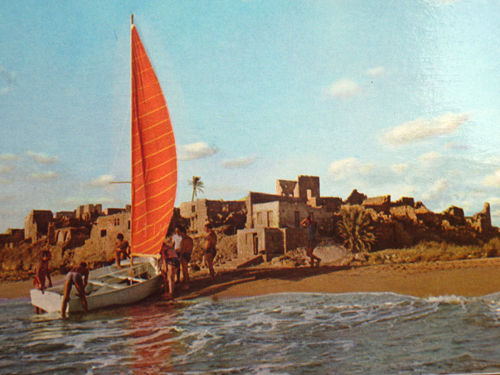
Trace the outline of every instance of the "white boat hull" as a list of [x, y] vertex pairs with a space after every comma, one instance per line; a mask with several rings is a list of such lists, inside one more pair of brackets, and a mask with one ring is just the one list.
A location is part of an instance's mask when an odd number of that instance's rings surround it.
[[[132, 272], [134, 276], [130, 277], [130, 266], [128, 261], [122, 261], [123, 268], [119, 269], [114, 265], [97, 269], [90, 272], [88, 285], [86, 286], [88, 310], [94, 310], [104, 308], [115, 305], [123, 305], [135, 303], [161, 290], [163, 282], [163, 278], [157, 266], [155, 258], [134, 258]], [[43, 294], [39, 289], [32, 289], [30, 292], [32, 305], [41, 309], [47, 312], [61, 312], [63, 298], [64, 284], [46, 289]], [[83, 309], [80, 298], [76, 295], [76, 287], [73, 287], [67, 309], [68, 313], [83, 311]]]

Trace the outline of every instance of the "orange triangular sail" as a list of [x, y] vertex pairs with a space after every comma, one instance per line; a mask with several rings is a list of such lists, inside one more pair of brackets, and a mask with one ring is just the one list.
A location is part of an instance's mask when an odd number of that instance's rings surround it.
[[131, 245], [133, 254], [158, 254], [168, 229], [173, 212], [177, 185], [177, 163], [175, 141], [168, 110], [160, 85], [135, 27], [133, 24], [131, 31], [132, 51], [132, 200]]

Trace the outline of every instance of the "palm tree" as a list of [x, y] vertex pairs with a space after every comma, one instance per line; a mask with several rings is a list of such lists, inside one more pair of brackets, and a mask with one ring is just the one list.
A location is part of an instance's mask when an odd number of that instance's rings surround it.
[[356, 256], [358, 254], [363, 256], [370, 251], [372, 245], [376, 239], [373, 231], [372, 220], [370, 215], [363, 207], [356, 205], [352, 206], [345, 206], [341, 208], [342, 219], [338, 224], [338, 229], [339, 235], [343, 238], [345, 247]]
[[197, 197], [197, 193], [199, 192], [203, 192], [204, 187], [204, 183], [203, 182], [199, 176], [194, 176], [193, 175], [192, 180], [188, 180], [188, 184], [192, 186], [193, 189], [192, 194], [192, 201], [194, 201], [194, 198]]

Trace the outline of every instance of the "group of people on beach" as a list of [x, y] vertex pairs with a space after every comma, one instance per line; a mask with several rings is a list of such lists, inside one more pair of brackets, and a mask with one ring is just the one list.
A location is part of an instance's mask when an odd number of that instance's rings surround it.
[[[188, 265], [191, 260], [193, 249], [193, 240], [187, 233], [186, 228], [178, 226], [175, 230], [171, 243], [163, 242], [160, 252], [160, 267], [164, 282], [164, 299], [174, 299], [175, 284], [182, 284], [182, 290], [189, 290], [189, 282], [190, 282]], [[64, 294], [61, 310], [62, 317], [64, 318], [72, 287], [75, 286], [85, 312], [87, 312], [87, 304], [85, 288], [88, 284], [89, 270], [86, 262], [82, 262], [77, 266], [72, 268], [65, 277]], [[210, 273], [212, 283], [215, 279], [214, 262], [217, 251], [217, 236], [211, 224], [207, 223], [205, 227], [204, 255], [205, 263]], [[300, 224], [307, 229], [307, 242], [306, 253], [310, 260], [311, 267], [320, 265], [321, 259], [313, 253], [317, 243], [316, 237], [318, 225], [312, 212]], [[44, 294], [46, 279], [48, 282], [48, 287], [52, 287], [52, 281], [49, 269], [49, 262], [51, 258], [51, 252], [47, 250], [42, 252], [42, 259], [38, 263], [34, 286]], [[116, 268], [122, 268], [120, 261], [130, 257], [130, 245], [124, 238], [123, 234], [119, 233], [114, 248]], [[34, 309], [38, 313], [38, 308]]]
[[[76, 287], [78, 296], [80, 297], [84, 311], [87, 312], [87, 304], [85, 288], [88, 282], [89, 270], [86, 262], [81, 262], [78, 266], [71, 268], [65, 277], [63, 300], [61, 310], [62, 317], [65, 318], [67, 305], [69, 301], [71, 292], [73, 285]], [[44, 292], [46, 279], [48, 282], [48, 288], [53, 286], [49, 266], [49, 262], [52, 257], [51, 251], [46, 250], [42, 252], [42, 259], [38, 262], [34, 284], [35, 288], [40, 289], [43, 294]], [[35, 312], [39, 313], [41, 312], [39, 308], [35, 306]]]
[[[175, 230], [171, 243], [163, 242], [160, 252], [160, 267], [164, 281], [164, 298], [169, 299], [174, 299], [175, 284], [181, 284], [183, 290], [189, 290], [189, 282], [190, 282], [188, 265], [191, 260], [193, 248], [193, 240], [187, 233], [186, 228], [178, 226]], [[63, 319], [66, 315], [66, 310], [73, 284], [75, 286], [85, 312], [87, 312], [87, 304], [85, 288], [88, 284], [89, 270], [86, 262], [82, 262], [77, 266], [72, 268], [65, 277], [65, 282], [61, 312]], [[217, 236], [209, 222], [205, 226], [206, 235], [205, 239], [204, 252], [205, 263], [209, 270], [211, 280], [215, 281], [214, 261], [216, 253]], [[48, 288], [52, 287], [52, 282], [49, 265], [52, 256], [50, 251], [44, 250], [38, 265], [34, 282], [34, 286], [44, 294], [46, 281], [48, 281]], [[122, 268], [121, 261], [130, 257], [130, 245], [124, 238], [123, 234], [119, 233], [114, 246], [114, 261], [118, 269]], [[41, 310], [35, 306], [35, 312], [40, 314]], [[182, 273], [182, 283], [181, 282], [181, 271]]]
[[[188, 265], [191, 259], [193, 248], [193, 240], [188, 234], [184, 227], [180, 226], [175, 229], [171, 244], [164, 242], [160, 252], [160, 266], [164, 280], [164, 295], [165, 299], [174, 299], [175, 284], [181, 284], [183, 290], [189, 290], [189, 274]], [[215, 280], [214, 262], [216, 251], [217, 236], [213, 229], [211, 223], [206, 223], [205, 228], [206, 233], [204, 248], [204, 253], [205, 263], [209, 270], [211, 281]], [[180, 279], [181, 272], [182, 270], [182, 283]]]

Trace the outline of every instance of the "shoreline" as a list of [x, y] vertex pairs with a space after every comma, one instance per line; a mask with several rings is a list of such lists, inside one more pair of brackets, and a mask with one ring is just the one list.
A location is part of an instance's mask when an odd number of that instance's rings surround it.
[[[390, 292], [422, 298], [444, 296], [480, 297], [500, 291], [500, 258], [485, 258], [466, 260], [374, 265], [364, 266], [345, 266], [323, 265], [319, 268], [303, 267], [288, 268], [280, 267], [236, 269], [216, 269], [216, 282], [211, 285], [205, 272], [193, 273], [190, 291], [179, 294], [175, 299], [186, 300], [202, 297], [225, 298], [249, 297], [268, 294], [294, 292], [333, 293], [376, 292]], [[28, 280], [0, 282], [0, 298], [29, 298], [29, 290], [33, 288], [33, 279]], [[64, 275], [53, 275], [53, 285], [58, 285], [64, 283]]]

